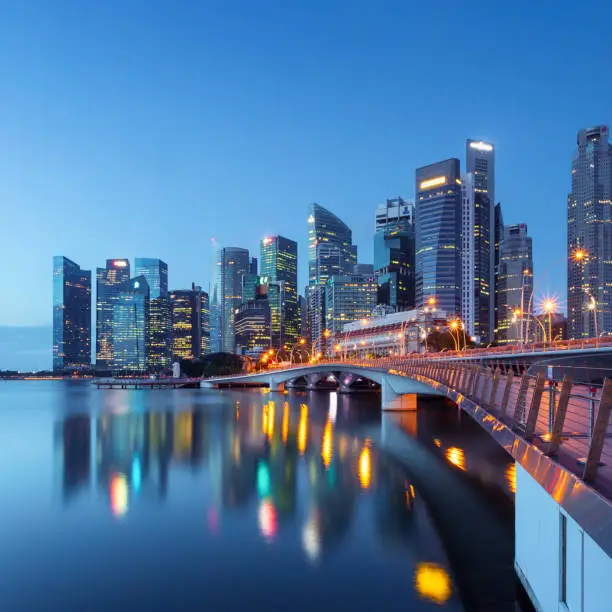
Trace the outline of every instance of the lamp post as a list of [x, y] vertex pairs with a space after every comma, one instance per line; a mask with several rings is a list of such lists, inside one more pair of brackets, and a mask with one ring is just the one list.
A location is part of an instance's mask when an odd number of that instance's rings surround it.
[[[552, 323], [551, 316], [552, 318], [552, 313], [557, 307], [556, 303], [551, 299], [547, 299], [543, 305], [544, 310], [548, 316], [548, 338], [552, 343]], [[546, 337], [544, 341], [546, 342]]]
[[588, 305], [588, 309], [593, 311], [594, 319], [595, 333], [595, 337], [598, 338], [599, 337], [598, 330], [598, 321], [597, 304], [593, 296], [589, 294], [588, 295], [590, 296], [590, 300]]
[[306, 343], [306, 339], [304, 338], [299, 338], [299, 339], [293, 346], [290, 352], [290, 365], [292, 365], [293, 361], [293, 355], [296, 348], [303, 347]]

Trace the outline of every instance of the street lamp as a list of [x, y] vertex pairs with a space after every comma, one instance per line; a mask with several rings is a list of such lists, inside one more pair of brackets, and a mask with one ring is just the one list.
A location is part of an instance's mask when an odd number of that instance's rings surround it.
[[598, 338], [599, 337], [598, 330], [598, 324], [597, 305], [595, 300], [592, 295], [591, 297], [590, 295], [590, 301], [588, 305], [588, 309], [593, 311], [594, 317], [595, 333], [595, 337]]
[[[544, 311], [548, 314], [548, 338], [552, 343], [552, 324], [551, 320], [552, 312], [556, 310], [557, 306], [556, 302], [551, 298], [545, 300], [543, 307]], [[546, 343], [546, 338], [544, 340]]]

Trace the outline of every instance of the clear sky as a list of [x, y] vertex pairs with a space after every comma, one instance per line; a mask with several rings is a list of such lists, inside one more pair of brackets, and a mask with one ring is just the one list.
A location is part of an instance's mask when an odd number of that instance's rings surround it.
[[171, 288], [187, 287], [192, 281], [208, 287], [212, 236], [223, 245], [258, 249], [264, 235], [281, 233], [300, 242], [300, 286], [306, 283], [307, 204], [315, 201], [335, 212], [353, 228], [362, 262], [372, 261], [373, 208], [387, 197], [414, 198], [414, 169], [454, 155], [464, 160], [465, 138], [485, 138], [495, 143], [497, 159], [496, 193], [507, 223], [526, 222], [534, 241], [535, 276], [552, 266], [543, 287], [564, 295], [565, 209], [577, 129], [612, 121], [611, 34], [612, 3], [540, 1], [458, 2], [256, 0], [205, 2], [6, 0], [0, 4], [0, 251], [3, 259], [0, 310], [0, 325], [50, 325], [52, 255], [61, 254], [92, 270], [109, 258], [159, 257], [168, 262]]

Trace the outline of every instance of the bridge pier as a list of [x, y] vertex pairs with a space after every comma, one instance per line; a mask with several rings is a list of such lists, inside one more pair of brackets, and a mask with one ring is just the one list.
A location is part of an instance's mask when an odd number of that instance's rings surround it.
[[316, 374], [310, 374], [306, 375], [307, 387], [306, 385], [307, 390], [313, 390], [317, 389], [317, 384], [323, 379], [323, 375], [314, 373]]
[[283, 392], [285, 387], [284, 382], [278, 380], [278, 378], [271, 376], [269, 379], [269, 386], [270, 392]]
[[383, 411], [417, 411], [417, 395], [414, 393], [402, 393], [401, 390], [396, 391], [392, 385], [389, 376], [384, 375], [382, 379], [381, 390], [381, 405]]
[[339, 386], [338, 389], [338, 393], [353, 393], [354, 391], [351, 387], [352, 384], [358, 377], [350, 373], [334, 373]]

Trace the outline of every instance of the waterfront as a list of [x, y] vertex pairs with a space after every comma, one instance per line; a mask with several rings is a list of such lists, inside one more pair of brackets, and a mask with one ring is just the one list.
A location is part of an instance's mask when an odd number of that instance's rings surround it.
[[[333, 392], [272, 394], [261, 391], [98, 391], [87, 383], [43, 381], [0, 383], [0, 488], [3, 500], [0, 527], [0, 608], [8, 610], [238, 610], [314, 609], [389, 610], [468, 609], [479, 588], [464, 577], [481, 571], [477, 563], [489, 564], [500, 579], [494, 588], [495, 609], [513, 609], [514, 582], [505, 557], [512, 543], [511, 502], [513, 464], [476, 425], [442, 402], [431, 402], [418, 412], [382, 418], [377, 395], [339, 395]], [[391, 427], [419, 440], [412, 450], [413, 464], [405, 465], [377, 450], [383, 429]], [[483, 512], [478, 528], [496, 549], [459, 550], [462, 511], [474, 513], [471, 503]], [[444, 517], [445, 500], [459, 499], [462, 505], [451, 508], [457, 522]], [[446, 491], [436, 487], [435, 479], [447, 479]]]

